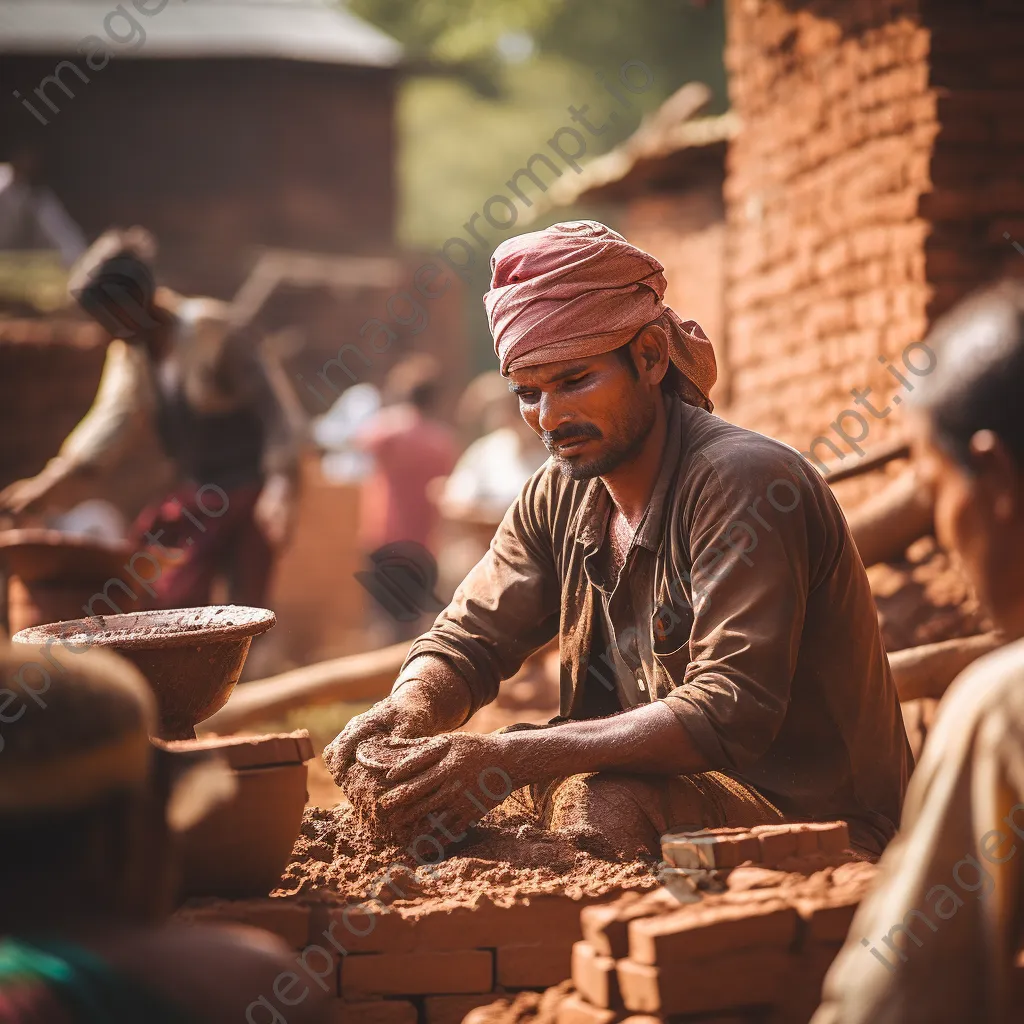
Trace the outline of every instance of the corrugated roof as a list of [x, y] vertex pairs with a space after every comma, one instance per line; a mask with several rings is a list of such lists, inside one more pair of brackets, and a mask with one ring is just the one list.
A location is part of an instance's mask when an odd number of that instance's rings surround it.
[[[664, 164], [666, 171], [675, 171], [683, 163], [677, 156], [688, 150], [699, 150], [725, 143], [734, 138], [739, 129], [739, 119], [733, 112], [707, 117], [694, 117], [712, 98], [707, 85], [694, 82], [683, 86], [654, 113], [646, 118], [632, 135], [616, 148], [588, 162], [577, 176], [565, 175], [553, 182], [547, 194], [530, 210], [524, 220], [528, 223], [541, 217], [553, 208], [570, 205], [584, 199], [598, 202], [620, 200], [632, 190], [644, 188], [647, 181]], [[676, 187], [683, 187], [684, 181], [676, 179]]]
[[[324, 0], [170, 0], [159, 10], [159, 0], [140, 0], [141, 5], [157, 12], [147, 16], [127, 0], [51, 0], [0, 0], [0, 54], [49, 54], [73, 57], [85, 36], [99, 36], [118, 57], [141, 59], [169, 58], [256, 57], [386, 67], [397, 65], [403, 53], [399, 44], [389, 36], [360, 19], [339, 4], [330, 4]], [[133, 49], [112, 40], [117, 34], [129, 39], [134, 32], [120, 14], [104, 24], [121, 4], [142, 27], [146, 35], [144, 44]]]

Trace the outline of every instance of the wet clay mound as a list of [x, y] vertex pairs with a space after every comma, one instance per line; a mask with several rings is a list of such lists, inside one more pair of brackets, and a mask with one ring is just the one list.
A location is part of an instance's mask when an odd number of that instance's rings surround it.
[[292, 856], [275, 896], [307, 895], [316, 891], [340, 902], [361, 902], [371, 898], [399, 908], [440, 901], [452, 906], [472, 904], [484, 896], [499, 906], [508, 906], [523, 898], [552, 893], [576, 899], [603, 895], [618, 890], [648, 890], [658, 885], [653, 860], [618, 861], [603, 860], [578, 847], [570, 838], [538, 828], [526, 819], [488, 817], [440, 861], [444, 847], [433, 833], [421, 835], [405, 847], [378, 838], [352, 807], [342, 805], [332, 809], [308, 808]]
[[905, 559], [899, 562], [879, 564], [868, 568], [868, 576], [876, 603], [885, 648], [890, 652], [928, 643], [968, 636], [987, 631], [991, 626], [981, 609], [967, 579], [931, 536], [915, 542], [907, 551]]

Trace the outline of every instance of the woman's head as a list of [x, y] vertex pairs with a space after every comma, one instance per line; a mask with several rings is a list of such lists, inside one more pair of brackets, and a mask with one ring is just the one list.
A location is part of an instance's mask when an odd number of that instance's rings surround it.
[[927, 340], [935, 359], [935, 368], [921, 384], [913, 402], [915, 450], [921, 477], [933, 489], [937, 537], [945, 547], [955, 550], [979, 594], [1000, 625], [1009, 632], [1024, 635], [1024, 283], [1005, 282], [969, 297], [936, 323]]

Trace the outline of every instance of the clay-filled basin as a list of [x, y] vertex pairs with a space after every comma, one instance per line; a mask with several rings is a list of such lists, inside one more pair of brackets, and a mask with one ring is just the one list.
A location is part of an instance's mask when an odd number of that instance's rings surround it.
[[163, 739], [194, 739], [196, 726], [224, 706], [238, 680], [253, 637], [270, 629], [277, 622], [274, 613], [267, 609], [228, 605], [153, 611], [84, 618], [31, 627], [15, 634], [11, 641], [37, 648], [61, 645], [74, 654], [92, 646], [108, 648], [131, 660], [143, 673], [156, 694], [160, 717], [158, 736]]

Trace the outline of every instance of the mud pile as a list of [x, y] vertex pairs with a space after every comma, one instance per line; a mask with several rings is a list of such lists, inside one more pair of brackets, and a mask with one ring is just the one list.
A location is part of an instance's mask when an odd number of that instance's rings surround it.
[[341, 902], [362, 902], [370, 899], [398, 907], [435, 899], [452, 905], [471, 904], [483, 896], [504, 907], [522, 898], [548, 894], [563, 894], [576, 899], [627, 890], [643, 891], [657, 886], [656, 863], [652, 858], [620, 862], [602, 859], [579, 847], [570, 837], [538, 828], [525, 816], [518, 819], [507, 811], [501, 819], [492, 813], [460, 841], [445, 847], [435, 835], [425, 833], [404, 847], [381, 838], [351, 806], [342, 805], [332, 809], [308, 808], [292, 856], [275, 896], [322, 894]]
[[868, 569], [868, 576], [878, 610], [880, 627], [886, 648], [889, 652], [928, 643], [968, 636], [986, 631], [991, 628], [967, 579], [948, 554], [940, 548], [932, 537], [924, 537], [912, 544], [901, 562], [876, 564]]

